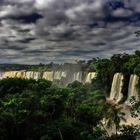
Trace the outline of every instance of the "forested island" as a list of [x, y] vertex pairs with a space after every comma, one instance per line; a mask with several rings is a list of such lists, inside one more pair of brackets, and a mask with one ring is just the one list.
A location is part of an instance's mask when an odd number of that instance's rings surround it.
[[[140, 51], [136, 51], [135, 54], [114, 54], [111, 58], [107, 59], [94, 58], [88, 61], [78, 61], [77, 64], [67, 64], [59, 65], [51, 63], [47, 64], [32, 65], [2, 64], [0, 66], [0, 71], [12, 71], [16, 70], [37, 71], [41, 72], [50, 71], [54, 68], [60, 69], [63, 67], [76, 66], [74, 65], [80, 66], [80, 71], [85, 72], [96, 72], [97, 76], [90, 83], [74, 81], [65, 85], [61, 84], [41, 78], [37, 79], [30, 79], [14, 77], [4, 78], [0, 80], [0, 140], [71, 140], [137, 140], [140, 136], [140, 130], [139, 125], [131, 124], [125, 125], [121, 125], [120, 121], [128, 122], [123, 117], [124, 113], [121, 109], [127, 99], [129, 91], [130, 78], [132, 74], [140, 78]], [[121, 90], [123, 97], [116, 103], [107, 99], [110, 97], [111, 88], [113, 83], [115, 73], [123, 75]], [[133, 118], [138, 118], [140, 114], [139, 112], [140, 106], [140, 100], [135, 100], [134, 96], [129, 102], [133, 102], [130, 107], [127, 105]], [[140, 94], [140, 80], [138, 80], [136, 87], [139, 96]], [[112, 125], [114, 129], [114, 131], [111, 135], [108, 130], [111, 129]]]

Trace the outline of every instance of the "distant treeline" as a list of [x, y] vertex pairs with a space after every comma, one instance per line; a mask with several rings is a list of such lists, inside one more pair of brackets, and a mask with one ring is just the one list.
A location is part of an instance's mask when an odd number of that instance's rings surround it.
[[116, 72], [131, 73], [135, 73], [138, 75], [140, 75], [140, 51], [136, 50], [134, 54], [125, 54], [127, 53], [119, 54], [114, 54], [112, 57], [108, 58], [100, 59], [102, 58], [94, 58], [90, 60], [85, 61], [85, 60], [76, 61], [76, 63], [70, 63], [58, 64], [51, 62], [49, 64], [45, 64], [41, 63], [36, 65], [20, 64], [0, 64], [0, 70], [4, 71], [17, 70], [21, 70], [38, 71], [45, 71], [54, 70], [52, 69], [60, 70], [75, 67], [75, 69], [77, 69], [85, 71], [95, 71], [100, 72], [101, 70], [109, 74], [113, 74]]
[[34, 65], [22, 64], [0, 64], [0, 70], [3, 71], [14, 71], [18, 70], [16, 71], [20, 70], [35, 71], [41, 72], [45, 71], [60, 70], [65, 70], [69, 69], [67, 70], [71, 69], [77, 71], [78, 71], [82, 70], [82, 66], [86, 65], [85, 64], [79, 63], [75, 64], [69, 63], [60, 64], [56, 64], [52, 62], [48, 64], [42, 64], [42, 63]]
[[23, 64], [0, 64], [0, 70], [3, 71], [9, 71], [22, 70], [26, 70], [29, 71], [27, 70], [32, 71], [43, 71], [50, 70], [52, 68], [52, 64], [51, 63], [46, 65], [45, 64], [41, 64], [41, 63], [37, 65], [29, 65], [25, 64], [27, 65]]

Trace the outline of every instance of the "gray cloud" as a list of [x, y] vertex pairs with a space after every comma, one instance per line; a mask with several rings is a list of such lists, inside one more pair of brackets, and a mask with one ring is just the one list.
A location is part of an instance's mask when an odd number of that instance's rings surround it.
[[51, 61], [60, 62], [73, 62], [77, 59], [90, 59], [94, 57], [108, 57], [116, 53], [131, 53], [136, 50], [140, 49], [139, 45], [140, 43], [140, 38], [137, 38], [134, 33], [135, 31], [139, 30], [140, 20], [140, 4], [139, 0], [72, 0], [74, 1], [68, 0], [49, 0], [2, 0], [0, 7], [0, 63], [41, 63], [39, 62], [47, 63]]

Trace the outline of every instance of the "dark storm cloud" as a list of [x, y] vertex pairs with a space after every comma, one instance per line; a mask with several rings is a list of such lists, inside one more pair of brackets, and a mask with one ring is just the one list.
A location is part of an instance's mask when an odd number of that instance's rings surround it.
[[26, 39], [18, 40], [18, 42], [25, 43], [29, 43], [37, 38], [24, 38]]
[[14, 63], [37, 63], [41, 62], [46, 63], [51, 61], [60, 62], [73, 62], [77, 59], [89, 59], [95, 57], [108, 57], [115, 53], [124, 53], [122, 52], [130, 53], [137, 49], [140, 49], [140, 38], [137, 38], [134, 33], [135, 31], [139, 30], [140, 22], [140, 0], [72, 0], [0, 0], [0, 53], [1, 63], [5, 62]]
[[37, 13], [33, 13], [30, 15], [25, 15], [11, 16], [5, 18], [15, 20], [19, 21], [18, 20], [23, 23], [30, 23], [28, 24], [33, 23], [34, 23], [41, 18], [43, 18], [43, 16]]

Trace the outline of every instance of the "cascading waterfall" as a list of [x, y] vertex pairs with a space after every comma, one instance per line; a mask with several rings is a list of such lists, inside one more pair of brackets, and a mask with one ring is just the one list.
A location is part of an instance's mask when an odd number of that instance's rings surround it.
[[67, 75], [67, 72], [66, 71], [62, 71], [62, 75], [61, 75], [64, 79]]
[[34, 72], [34, 73], [33, 77], [34, 75], [33, 79], [37, 80], [41, 78], [41, 72]]
[[92, 79], [94, 79], [96, 77], [96, 73], [94, 72], [90, 72], [85, 75], [84, 74], [82, 71], [76, 71], [72, 72], [69, 70], [57, 70], [41, 72], [30, 71], [26, 71], [22, 70], [20, 71], [14, 71], [0, 72], [0, 79], [7, 78], [13, 78], [15, 77], [29, 79], [33, 79], [37, 80], [42, 78], [47, 80], [62, 84], [64, 84], [65, 85], [74, 81], [78, 81], [84, 83], [91, 83]]
[[91, 83], [93, 78], [94, 79], [95, 79], [97, 75], [97, 73], [95, 72], [89, 72], [86, 77], [85, 82], [86, 83]]
[[[133, 73], [130, 77], [128, 88], [128, 96], [126, 101], [124, 101], [126, 102], [117, 106], [122, 108], [121, 109], [119, 116], [120, 114], [120, 126], [125, 125], [139, 125], [140, 121], [140, 117], [132, 117], [131, 110], [131, 105], [135, 103], [136, 102], [130, 102], [131, 98], [134, 97], [135, 97], [136, 100], [140, 100], [139, 99], [137, 88], [136, 86], [137, 86], [139, 79], [140, 78], [136, 75], [134, 74]], [[123, 97], [122, 90], [123, 81], [124, 77], [123, 74], [119, 73], [116, 73], [113, 78], [112, 84], [111, 91], [109, 99], [110, 100], [117, 104], [122, 98]], [[113, 127], [110, 128], [108, 132], [114, 133]]]
[[82, 72], [75, 72], [74, 75], [73, 81], [77, 81], [82, 82]]
[[139, 99], [138, 94], [138, 92], [136, 86], [138, 83], [139, 77], [137, 75], [133, 74], [130, 76], [128, 91], [128, 96], [126, 102], [126, 104], [130, 104], [130, 100], [132, 99], [133, 96], [137, 101]]
[[20, 78], [24, 78], [26, 73], [24, 71], [20, 71], [16, 73], [16, 77]]
[[32, 71], [28, 71], [27, 73], [26, 71], [25, 78], [28, 79], [32, 79], [33, 77], [33, 72]]
[[[37, 80], [42, 78], [47, 80], [59, 83], [65, 85], [72, 82], [77, 80], [78, 81], [84, 83], [91, 83], [92, 79], [95, 79], [97, 75], [97, 73], [95, 72], [91, 72], [85, 73], [81, 71], [71, 72], [69, 71], [71, 70], [64, 70], [60, 71], [60, 70], [47, 71], [43, 72], [27, 71], [22, 70], [20, 71], [14, 71], [0, 72], [0, 79], [7, 78], [13, 78], [15, 77], [29, 79], [33, 79]], [[118, 103], [122, 98], [123, 97], [122, 90], [123, 81], [124, 77], [122, 73], [118, 73], [114, 74], [111, 90], [109, 100], [111, 100], [115, 102], [116, 103]], [[133, 96], [138, 100], [138, 93], [136, 87], [136, 86], [138, 82], [139, 78], [137, 75], [133, 74], [130, 77], [129, 85], [128, 90], [128, 95], [127, 99], [125, 103], [128, 104]]]
[[62, 71], [56, 71], [55, 70], [53, 79], [57, 80], [61, 80], [62, 75]]
[[43, 73], [43, 77], [41, 78], [51, 81], [53, 81], [53, 71], [49, 71], [51, 72], [45, 72]]
[[112, 87], [111, 86], [111, 91], [109, 99], [115, 101], [113, 102], [117, 103], [121, 100], [123, 96], [122, 91], [123, 81], [124, 77], [122, 73], [116, 73], [113, 78]]
[[11, 78], [16, 77], [17, 71], [10, 71], [8, 72], [4, 72], [3, 78]]

